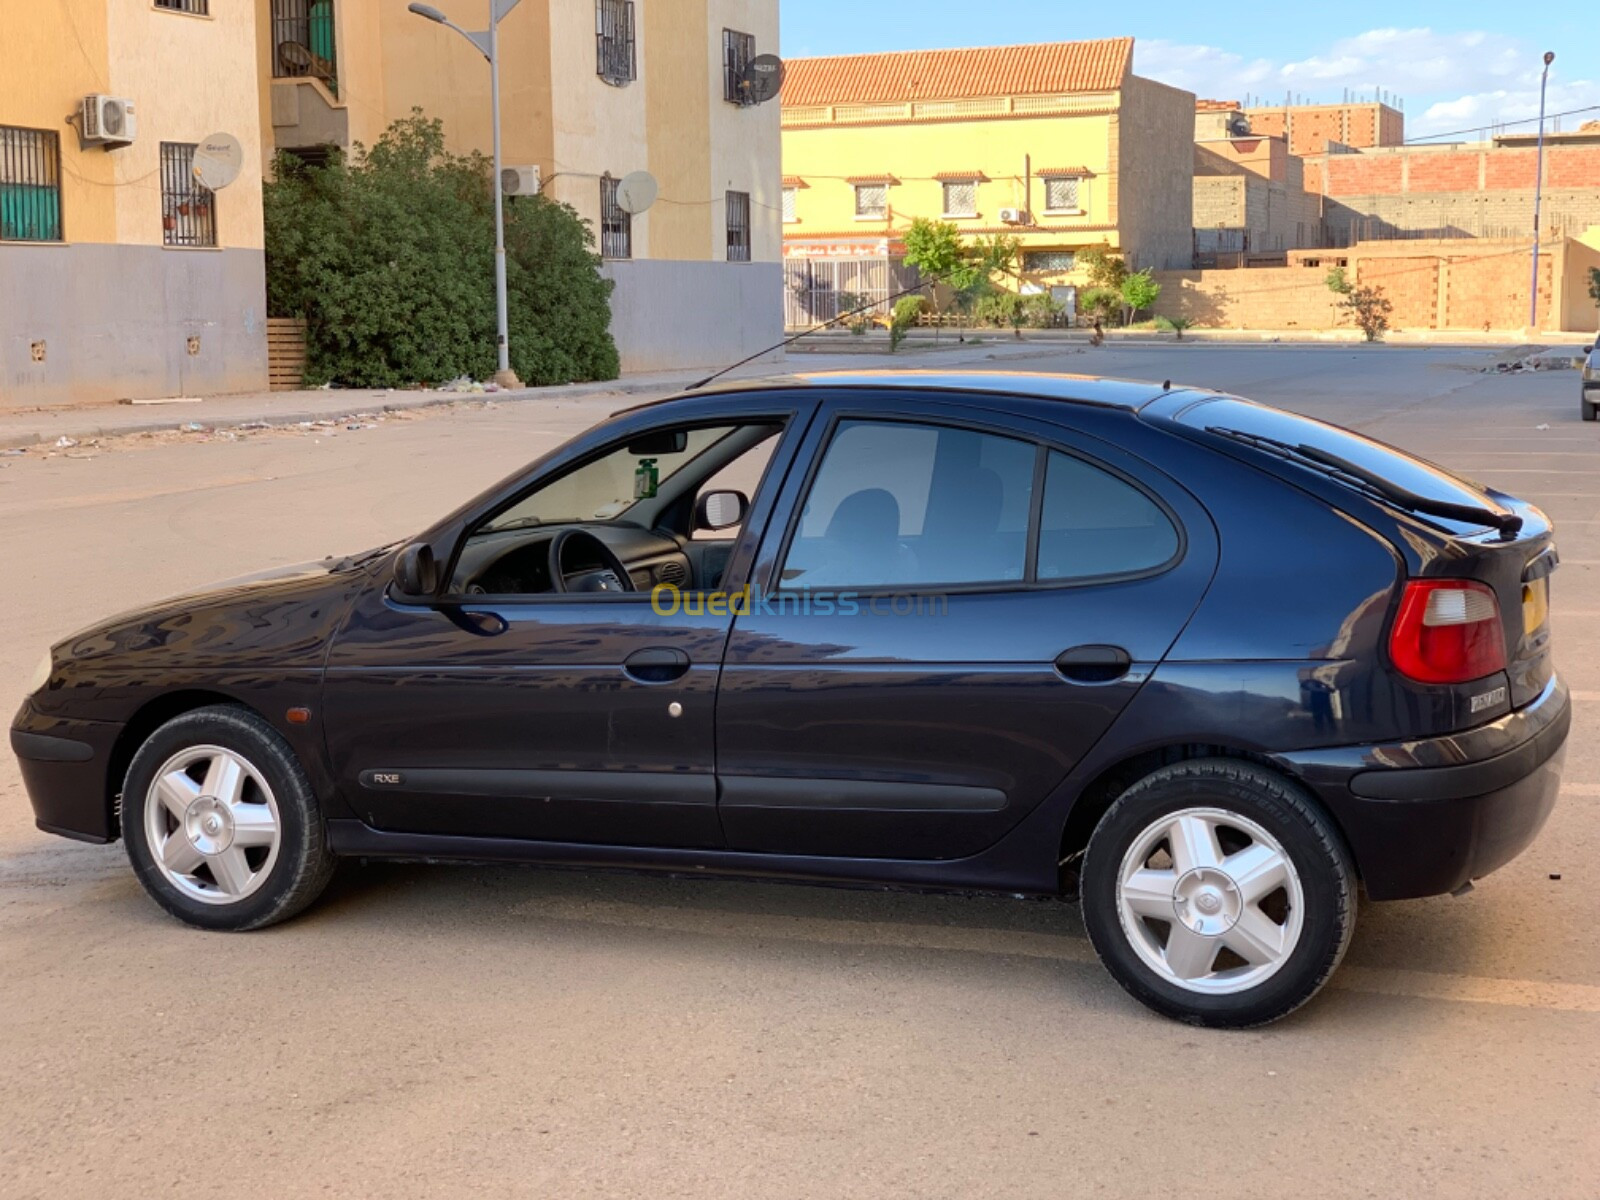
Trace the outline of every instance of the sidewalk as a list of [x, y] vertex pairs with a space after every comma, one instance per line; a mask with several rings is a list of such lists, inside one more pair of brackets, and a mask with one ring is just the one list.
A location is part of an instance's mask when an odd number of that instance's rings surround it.
[[[208, 429], [225, 429], [259, 423], [276, 426], [349, 417], [361, 413], [390, 412], [486, 400], [507, 403], [529, 400], [564, 401], [589, 397], [671, 393], [711, 373], [706, 369], [626, 376], [612, 381], [536, 388], [484, 391], [327, 389], [233, 394], [203, 398], [195, 403], [101, 405], [0, 411], [0, 449], [24, 447], [68, 438], [74, 441], [180, 429], [195, 423]], [[776, 364], [763, 364], [755, 373], [770, 373]]]

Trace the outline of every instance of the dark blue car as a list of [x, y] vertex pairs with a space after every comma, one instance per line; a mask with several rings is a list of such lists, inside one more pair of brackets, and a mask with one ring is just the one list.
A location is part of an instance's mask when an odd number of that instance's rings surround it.
[[1339, 963], [1353, 930], [1358, 890], [1375, 901], [1453, 892], [1509, 861], [1536, 836], [1554, 804], [1571, 709], [1549, 651], [1549, 576], [1558, 564], [1549, 521], [1537, 508], [1353, 433], [1225, 394], [1055, 375], [828, 374], [695, 393], [620, 413], [470, 502], [408, 544], [220, 586], [108, 621], [54, 646], [11, 731], [41, 829], [97, 843], [120, 837], [145, 888], [175, 916], [210, 929], [253, 929], [291, 916], [318, 896], [339, 856], [516, 861], [1080, 897], [1091, 942], [1121, 984], [1155, 1010], [1201, 1024], [1246, 1026], [1280, 1017], [1311, 997]]

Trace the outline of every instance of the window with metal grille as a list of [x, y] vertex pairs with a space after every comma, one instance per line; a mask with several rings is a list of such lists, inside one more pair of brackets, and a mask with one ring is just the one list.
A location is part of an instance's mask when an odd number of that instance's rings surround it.
[[726, 195], [726, 257], [729, 262], [751, 262], [752, 237], [750, 197], [748, 193], [729, 191]]
[[272, 0], [273, 77], [284, 78], [306, 77], [318, 79], [336, 96], [338, 92], [334, 0]]
[[623, 210], [618, 203], [618, 190], [619, 180], [608, 175], [602, 176], [600, 183], [601, 217], [601, 254], [604, 259], [631, 259], [631, 214]]
[[160, 164], [163, 240], [167, 246], [214, 247], [218, 244], [214, 193], [196, 180], [193, 174], [193, 160], [196, 144], [161, 142], [160, 147]]
[[635, 30], [634, 3], [630, 0], [597, 0], [596, 9], [597, 37], [597, 74], [608, 83], [620, 86], [636, 79]]
[[746, 70], [755, 56], [755, 40], [753, 35], [724, 28], [723, 33], [725, 79], [725, 99], [729, 102], [741, 105], [753, 104], [754, 100], [745, 84], [744, 78]]
[[962, 181], [948, 181], [943, 184], [943, 193], [944, 215], [958, 217], [975, 217], [977, 213], [977, 183], [974, 179]]
[[0, 126], [0, 241], [63, 241], [62, 227], [59, 136], [52, 131]]
[[155, 7], [195, 15], [209, 15], [209, 0], [155, 0]]
[[1081, 211], [1080, 190], [1081, 179], [1077, 177], [1054, 177], [1045, 179], [1045, 203], [1046, 211], [1061, 212], [1072, 212]]
[[1076, 265], [1075, 253], [1071, 251], [1026, 251], [1023, 255], [1023, 271], [1028, 272], [1068, 272], [1074, 270]]
[[782, 191], [782, 220], [786, 223], [795, 223], [797, 219], [797, 203], [798, 187], [785, 187]]
[[873, 183], [855, 185], [855, 213], [857, 217], [881, 218], [887, 216], [888, 204], [888, 186], [884, 183]]

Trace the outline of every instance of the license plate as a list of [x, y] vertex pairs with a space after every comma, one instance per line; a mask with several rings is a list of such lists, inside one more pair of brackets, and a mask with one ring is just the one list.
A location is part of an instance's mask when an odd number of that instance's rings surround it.
[[1545, 577], [1524, 585], [1523, 590], [1523, 611], [1525, 635], [1531, 635], [1540, 631], [1547, 622], [1549, 614], [1549, 579]]

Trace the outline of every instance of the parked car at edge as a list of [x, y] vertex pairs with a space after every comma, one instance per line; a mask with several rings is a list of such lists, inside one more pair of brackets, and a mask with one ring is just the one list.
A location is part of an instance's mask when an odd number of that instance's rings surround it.
[[1537, 507], [1354, 433], [1224, 394], [1069, 376], [905, 373], [818, 375], [705, 390], [618, 414], [473, 499], [406, 544], [223, 585], [107, 621], [57, 643], [41, 666], [11, 732], [40, 828], [91, 843], [122, 838], [137, 876], [160, 905], [195, 926], [242, 931], [284, 920], [315, 900], [340, 856], [570, 864], [1078, 897], [1091, 942], [1122, 987], [1159, 1012], [1201, 1024], [1242, 1027], [1283, 1017], [1320, 989], [1349, 945], [1360, 892], [1374, 902], [1453, 892], [1508, 862], [1534, 839], [1555, 803], [1571, 709], [1550, 653], [1549, 581], [1558, 561], [1550, 522]]
[[1600, 341], [1587, 348], [1580, 374], [1580, 398], [1582, 419], [1586, 421], [1594, 421], [1600, 418]]

